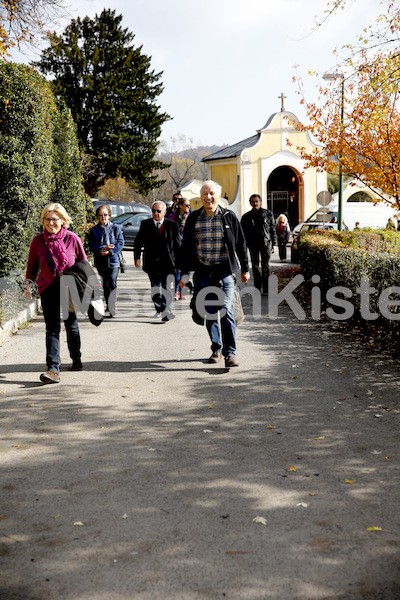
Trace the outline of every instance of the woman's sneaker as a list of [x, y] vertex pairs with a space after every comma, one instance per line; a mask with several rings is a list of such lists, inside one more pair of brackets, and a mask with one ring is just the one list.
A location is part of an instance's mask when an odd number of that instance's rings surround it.
[[47, 371], [46, 373], [42, 373], [40, 376], [40, 380], [44, 383], [56, 383], [60, 382], [60, 375], [57, 373], [53, 371]]

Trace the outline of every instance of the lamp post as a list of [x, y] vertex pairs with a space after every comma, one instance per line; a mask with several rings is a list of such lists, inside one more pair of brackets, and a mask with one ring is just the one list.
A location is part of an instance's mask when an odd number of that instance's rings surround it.
[[[343, 135], [344, 111], [344, 73], [327, 73], [323, 75], [323, 80], [330, 80], [340, 78], [341, 80], [341, 135]], [[341, 153], [339, 156], [339, 180], [338, 203], [338, 230], [341, 231], [342, 229], [342, 208], [343, 200], [342, 202], [343, 192], [343, 178], [341, 158]]]

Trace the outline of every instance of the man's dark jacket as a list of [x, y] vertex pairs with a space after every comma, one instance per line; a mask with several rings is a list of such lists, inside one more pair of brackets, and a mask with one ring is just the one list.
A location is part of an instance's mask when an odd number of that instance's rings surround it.
[[[220, 207], [222, 214], [222, 219], [224, 230], [224, 239], [228, 254], [229, 265], [232, 273], [238, 270], [239, 266], [237, 259], [238, 257], [240, 264], [241, 272], [246, 273], [249, 269], [246, 244], [242, 228], [238, 219], [234, 213], [227, 209]], [[183, 232], [183, 240], [180, 253], [179, 267], [184, 274], [202, 267], [197, 259], [195, 233], [195, 228], [196, 222], [203, 208], [193, 211], [188, 217]]]
[[176, 264], [181, 241], [180, 237], [178, 224], [174, 221], [164, 218], [162, 230], [160, 235], [151, 217], [141, 222], [139, 231], [135, 239], [134, 248], [134, 260], [140, 259], [143, 250], [143, 269], [146, 273], [169, 274], [176, 273]]
[[276, 229], [275, 220], [271, 210], [260, 208], [258, 211], [253, 209], [244, 214], [241, 220], [241, 224], [245, 237], [249, 249], [269, 246], [269, 244], [276, 245]]

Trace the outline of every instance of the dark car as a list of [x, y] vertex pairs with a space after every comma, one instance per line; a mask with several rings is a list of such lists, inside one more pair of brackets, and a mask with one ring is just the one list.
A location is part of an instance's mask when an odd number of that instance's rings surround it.
[[151, 215], [150, 211], [149, 213], [142, 211], [131, 211], [133, 212], [128, 212], [115, 216], [117, 217], [112, 217], [112, 222], [122, 226], [122, 224], [133, 217], [134, 215], [139, 214], [146, 214], [149, 218]]
[[302, 225], [298, 231], [293, 233], [293, 239], [291, 247], [291, 261], [295, 263], [299, 263], [299, 245], [298, 243], [299, 237], [308, 231], [315, 229], [325, 229], [323, 230], [337, 229], [338, 226], [337, 223], [325, 223], [317, 221], [309, 221], [302, 224]]
[[[133, 247], [136, 236], [139, 230], [141, 221], [151, 218], [148, 213], [136, 213], [126, 220], [119, 224], [121, 228], [123, 234], [125, 243], [125, 247]], [[115, 222], [115, 219], [112, 220]]]

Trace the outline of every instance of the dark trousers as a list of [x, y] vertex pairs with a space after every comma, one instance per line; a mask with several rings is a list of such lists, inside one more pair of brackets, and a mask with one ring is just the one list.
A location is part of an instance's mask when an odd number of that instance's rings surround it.
[[[60, 309], [60, 281], [57, 277], [41, 294], [41, 301], [44, 318], [46, 326], [46, 359], [47, 369], [59, 373], [61, 364], [60, 353], [60, 330], [61, 326]], [[76, 314], [75, 312], [69, 312], [69, 316], [64, 322], [66, 330], [68, 349], [72, 360], [81, 358], [81, 345], [79, 329]]]
[[116, 299], [117, 279], [119, 271], [119, 267], [96, 267], [102, 280], [103, 285], [104, 297], [106, 302], [107, 310], [109, 310], [110, 314], [114, 315], [116, 311]]
[[287, 245], [285, 241], [285, 243], [281, 242], [278, 241], [278, 245], [279, 255], [280, 260], [286, 260], [287, 256]]
[[271, 250], [271, 246], [270, 245], [259, 248], [251, 247], [249, 248], [252, 266], [254, 280], [254, 284], [257, 289], [266, 293], [268, 292], [269, 264]]
[[153, 302], [157, 313], [165, 313], [167, 314], [172, 312], [173, 295], [172, 294], [172, 286], [175, 287], [175, 274], [167, 273], [148, 273], [151, 285], [151, 293]]

